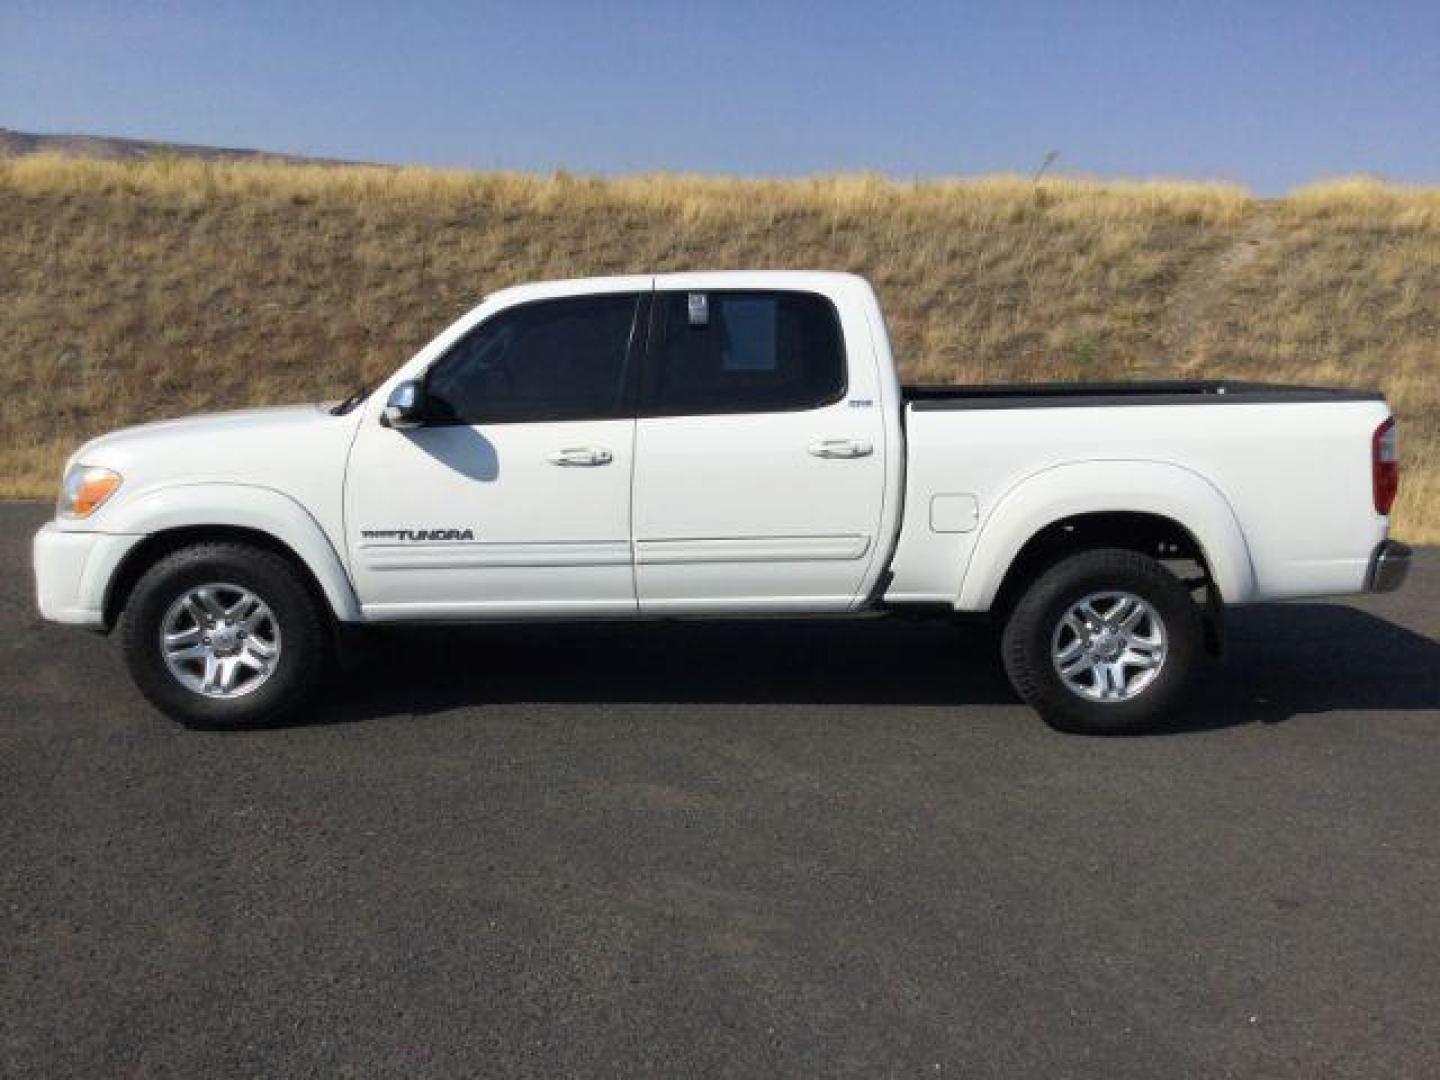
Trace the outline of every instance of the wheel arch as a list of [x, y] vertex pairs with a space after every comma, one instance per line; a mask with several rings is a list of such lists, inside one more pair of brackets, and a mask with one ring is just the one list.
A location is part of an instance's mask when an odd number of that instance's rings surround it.
[[359, 604], [344, 566], [325, 532], [305, 508], [285, 494], [270, 489], [240, 485], [218, 484], [166, 488], [146, 495], [123, 508], [106, 526], [109, 531], [144, 535], [144, 539], [126, 553], [107, 584], [103, 606], [105, 628], [113, 628], [136, 582], [151, 565], [171, 552], [196, 543], [222, 541], [247, 543], [273, 551], [297, 567], [315, 596], [339, 623], [361, 621]]
[[1208, 579], [1212, 610], [1217, 611], [1221, 603], [1245, 602], [1254, 593], [1254, 574], [1246, 541], [1229, 502], [1209, 481], [1187, 468], [1160, 462], [1109, 461], [1080, 463], [1052, 468], [1021, 482], [1004, 496], [984, 525], [966, 569], [956, 604], [957, 610], [988, 611], [1010, 602], [1021, 588], [1050, 565], [1069, 554], [1094, 547], [1120, 547], [1157, 557], [1194, 559]]

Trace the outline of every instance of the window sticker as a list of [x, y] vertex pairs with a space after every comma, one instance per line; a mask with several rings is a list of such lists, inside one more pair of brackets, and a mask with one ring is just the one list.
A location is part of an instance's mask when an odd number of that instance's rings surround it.
[[703, 293], [689, 293], [688, 298], [688, 319], [690, 327], [704, 327], [709, 325], [709, 315], [708, 296]]
[[725, 333], [725, 342], [722, 362], [724, 371], [745, 372], [775, 372], [778, 366], [777, 347], [777, 302], [770, 298], [727, 298], [722, 306], [722, 321]]

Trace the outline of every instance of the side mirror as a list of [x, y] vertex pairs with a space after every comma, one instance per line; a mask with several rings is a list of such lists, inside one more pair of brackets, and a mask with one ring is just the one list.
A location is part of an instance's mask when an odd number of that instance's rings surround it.
[[397, 385], [391, 393], [382, 412], [381, 422], [384, 426], [398, 430], [408, 430], [423, 426], [425, 417], [421, 406], [422, 392], [420, 381], [410, 380]]

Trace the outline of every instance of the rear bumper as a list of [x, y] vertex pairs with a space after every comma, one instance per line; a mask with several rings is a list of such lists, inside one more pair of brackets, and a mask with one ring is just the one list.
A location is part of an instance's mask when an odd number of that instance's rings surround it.
[[1386, 540], [1377, 547], [1372, 555], [1366, 581], [1366, 588], [1372, 592], [1389, 592], [1397, 590], [1403, 583], [1408, 575], [1411, 559], [1411, 550], [1408, 546], [1393, 540]]
[[42, 616], [50, 621], [103, 629], [105, 598], [115, 571], [124, 557], [142, 537], [138, 535], [123, 535], [62, 530], [52, 522], [42, 527], [33, 540], [33, 555], [38, 607]]

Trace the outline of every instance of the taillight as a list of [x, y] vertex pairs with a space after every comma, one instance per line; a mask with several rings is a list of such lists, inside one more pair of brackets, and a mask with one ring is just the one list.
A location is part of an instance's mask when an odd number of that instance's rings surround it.
[[1375, 431], [1372, 438], [1372, 469], [1374, 506], [1378, 514], [1388, 515], [1396, 498], [1399, 482], [1398, 434], [1393, 417], [1385, 420]]

